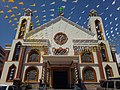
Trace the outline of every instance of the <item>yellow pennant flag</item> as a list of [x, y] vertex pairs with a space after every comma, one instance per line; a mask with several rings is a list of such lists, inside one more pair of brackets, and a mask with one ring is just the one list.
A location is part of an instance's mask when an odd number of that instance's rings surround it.
[[14, 0], [8, 0], [8, 2], [14, 2]]
[[38, 11], [36, 10], [32, 11], [36, 13]]
[[13, 6], [12, 9], [18, 9], [18, 7], [17, 6]]
[[12, 26], [15, 26], [15, 24], [12, 24]]
[[14, 18], [14, 20], [19, 20], [16, 18]]
[[38, 18], [38, 16], [34, 17], [37, 18]]
[[7, 14], [4, 18], [8, 19], [6, 18], [8, 18]]
[[14, 30], [17, 30], [17, 28], [14, 28]]
[[12, 14], [11, 17], [15, 17], [15, 14]]
[[39, 26], [40, 26], [40, 24], [36, 24]]
[[22, 14], [20, 13], [16, 14], [19, 16]]
[[2, 2], [5, 2], [5, 0], [2, 0]]
[[13, 20], [9, 20], [9, 23], [13, 22], [11, 21]]
[[24, 2], [20, 2], [17, 4], [24, 5]]
[[27, 8], [22, 8], [22, 10], [25, 10]]
[[13, 10], [8, 10], [9, 13], [13, 12], [11, 11]]
[[0, 14], [3, 14], [5, 12], [2, 10], [0, 10]]
[[29, 5], [31, 6], [36, 6], [35, 2], [34, 4]]

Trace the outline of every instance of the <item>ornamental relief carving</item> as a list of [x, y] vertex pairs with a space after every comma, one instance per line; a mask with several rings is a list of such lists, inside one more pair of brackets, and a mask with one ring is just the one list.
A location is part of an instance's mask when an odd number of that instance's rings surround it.
[[73, 46], [74, 51], [74, 55], [79, 55], [81, 51], [91, 51], [96, 52], [97, 48], [97, 46]]
[[60, 45], [62, 45], [66, 43], [68, 39], [67, 35], [61, 32], [57, 33], [54, 37], [55, 44], [56, 43]]
[[58, 49], [54, 48], [52, 49], [53, 55], [68, 55], [69, 49], [69, 48], [62, 49], [64, 48], [60, 47]]

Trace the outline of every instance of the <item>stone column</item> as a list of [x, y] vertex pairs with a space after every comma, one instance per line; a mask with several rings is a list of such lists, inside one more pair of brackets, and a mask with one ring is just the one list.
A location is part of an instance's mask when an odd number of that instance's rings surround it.
[[100, 73], [101, 80], [105, 79], [103, 68], [102, 63], [102, 58], [99, 46], [96, 51], [98, 62]]
[[50, 85], [49, 83], [50, 87], [51, 89], [52, 87], [52, 70], [50, 66]]

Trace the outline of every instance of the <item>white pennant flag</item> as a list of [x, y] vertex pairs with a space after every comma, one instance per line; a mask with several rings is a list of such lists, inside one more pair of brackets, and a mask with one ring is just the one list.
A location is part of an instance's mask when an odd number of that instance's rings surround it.
[[45, 5], [46, 4], [42, 4], [41, 7], [44, 7]]
[[67, 2], [67, 0], [62, 0], [63, 2]]
[[55, 2], [53, 2], [49, 5], [51, 5], [55, 4]]
[[77, 0], [73, 0], [73, 3], [77, 3], [79, 1]]
[[49, 15], [52, 16], [54, 16], [54, 14]]
[[65, 8], [65, 6], [61, 6], [64, 8]]
[[50, 11], [55, 11], [55, 9], [50, 9]]
[[41, 11], [44, 12], [46, 12], [46, 10]]
[[44, 15], [43, 18], [46, 18], [46, 15]]
[[112, 3], [113, 6], [116, 2], [116, 0], [114, 0]]

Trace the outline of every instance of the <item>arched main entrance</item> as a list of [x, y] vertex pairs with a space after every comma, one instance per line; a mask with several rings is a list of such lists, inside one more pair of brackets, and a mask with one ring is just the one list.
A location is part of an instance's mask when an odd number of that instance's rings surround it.
[[58, 89], [65, 89], [69, 88], [69, 87], [70, 73], [69, 68], [58, 67], [60, 68], [56, 67], [58, 68], [53, 68], [52, 71], [52, 80], [53, 78], [52, 83], [53, 88]]

